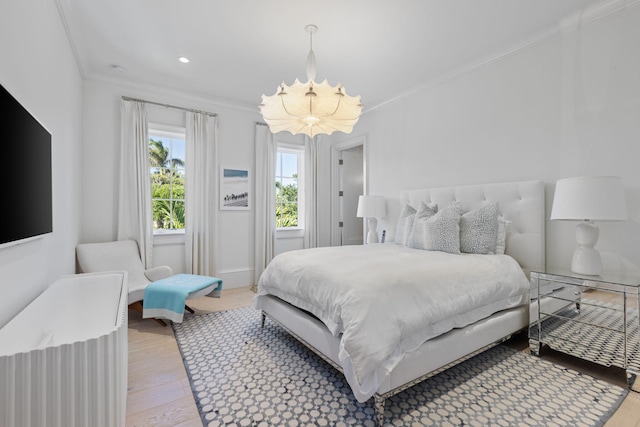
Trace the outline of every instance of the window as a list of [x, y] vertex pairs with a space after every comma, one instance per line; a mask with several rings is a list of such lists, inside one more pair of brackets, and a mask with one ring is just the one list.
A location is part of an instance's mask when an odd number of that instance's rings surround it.
[[287, 147], [279, 145], [277, 150], [276, 179], [275, 185], [276, 205], [276, 225], [278, 229], [298, 229], [304, 227], [304, 184], [303, 175], [304, 153], [302, 148], [294, 147]]
[[153, 211], [153, 224], [154, 234], [162, 233], [174, 230], [184, 230], [185, 218], [184, 195], [185, 161], [185, 129], [154, 125], [149, 130], [149, 149], [151, 188]]

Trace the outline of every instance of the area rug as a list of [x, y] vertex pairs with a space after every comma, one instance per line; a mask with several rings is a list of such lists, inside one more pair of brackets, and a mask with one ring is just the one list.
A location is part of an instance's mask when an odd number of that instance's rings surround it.
[[[204, 426], [376, 426], [373, 399], [363, 403], [356, 402], [344, 376], [268, 319], [264, 328], [260, 326], [260, 313], [251, 307], [185, 318], [184, 322], [173, 326], [194, 395]], [[533, 356], [499, 345], [394, 396], [386, 401], [384, 426], [602, 426], [628, 394], [627, 390], [559, 366]]]

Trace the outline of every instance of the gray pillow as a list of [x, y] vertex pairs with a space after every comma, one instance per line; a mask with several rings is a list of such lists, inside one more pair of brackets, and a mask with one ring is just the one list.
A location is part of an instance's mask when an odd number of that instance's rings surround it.
[[431, 204], [427, 205], [422, 201], [420, 207], [415, 215], [412, 228], [408, 239], [407, 246], [416, 249], [424, 249], [423, 237], [425, 232], [424, 229], [426, 226], [426, 221], [437, 213], [437, 204]]
[[408, 204], [403, 207], [397, 223], [395, 238], [395, 243], [406, 246], [413, 224], [416, 212], [414, 208]]
[[498, 207], [496, 203], [488, 203], [478, 208], [473, 210], [462, 215], [460, 219], [460, 249], [462, 253], [485, 254], [494, 254], [498, 230]]
[[460, 254], [460, 229], [459, 225], [461, 210], [461, 204], [458, 202], [453, 202], [435, 214], [425, 222], [423, 238], [423, 245], [424, 249], [451, 253], [456, 254]]

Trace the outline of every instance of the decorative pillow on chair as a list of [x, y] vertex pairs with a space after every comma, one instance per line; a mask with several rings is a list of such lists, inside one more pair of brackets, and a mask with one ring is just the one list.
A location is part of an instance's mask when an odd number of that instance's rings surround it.
[[511, 221], [507, 220], [501, 215], [498, 218], [498, 229], [494, 254], [504, 254], [506, 249], [506, 243], [507, 229]]
[[421, 206], [415, 215], [412, 228], [408, 239], [407, 246], [416, 249], [424, 249], [423, 242], [424, 229], [426, 226], [426, 221], [437, 213], [438, 205], [430, 202], [428, 205], [421, 201]]
[[498, 230], [498, 207], [496, 203], [488, 203], [480, 207], [462, 215], [460, 219], [460, 249], [462, 253], [485, 254], [494, 254]]
[[460, 253], [460, 224], [461, 204], [458, 202], [453, 202], [425, 221], [423, 232], [423, 248], [427, 250], [441, 251], [456, 254]]
[[397, 224], [395, 238], [395, 243], [406, 246], [408, 241], [409, 235], [412, 229], [416, 211], [413, 207], [408, 204], [406, 204], [403, 208], [400, 214]]

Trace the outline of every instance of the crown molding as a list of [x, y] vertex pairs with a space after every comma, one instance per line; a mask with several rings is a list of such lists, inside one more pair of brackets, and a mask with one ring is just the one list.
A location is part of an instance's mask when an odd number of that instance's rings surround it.
[[72, 33], [66, 16], [64, 7], [62, 4], [63, 0], [57, 0], [55, 1], [59, 16], [61, 20], [68, 42], [70, 48], [74, 57], [78, 70], [82, 79], [85, 80], [87, 77], [83, 67], [76, 47], [73, 41]]
[[[593, 4], [560, 20], [558, 24], [548, 28], [527, 40], [496, 53], [452, 70], [401, 93], [394, 97], [362, 110], [362, 115], [380, 109], [421, 91], [444, 84], [449, 81], [471, 73], [481, 68], [520, 52], [565, 33], [575, 31], [586, 25], [620, 11], [639, 5], [640, 0], [604, 0]], [[77, 48], [73, 42], [72, 32], [65, 13], [65, 8], [63, 4], [70, 0], [55, 0], [58, 12], [81, 77], [84, 81], [116, 85], [128, 89], [160, 92], [169, 96], [178, 97], [259, 115], [258, 106], [215, 97], [201, 93], [174, 89], [161, 86], [157, 86], [101, 75], [88, 75], [80, 59]]]
[[560, 32], [567, 32], [579, 29], [580, 27], [598, 20], [625, 9], [633, 7], [640, 4], [640, 0], [602, 0], [602, 1], [592, 4], [580, 12], [576, 12], [566, 17], [560, 21]]
[[363, 111], [363, 115], [399, 101], [404, 98], [427, 89], [441, 85], [449, 81], [471, 73], [483, 67], [499, 61], [518, 53], [526, 49], [569, 32], [575, 31], [583, 26], [625, 9], [640, 5], [640, 0], [605, 0], [590, 5], [583, 10], [572, 14], [560, 20], [558, 25], [548, 28], [529, 39], [523, 42], [514, 45], [497, 53], [453, 70], [406, 91], [392, 98], [378, 104]]
[[162, 93], [164, 95], [183, 98], [187, 100], [201, 102], [212, 105], [242, 111], [259, 115], [259, 110], [257, 104], [255, 106], [235, 101], [225, 99], [217, 98], [199, 93], [174, 89], [162, 86], [156, 86], [145, 83], [133, 82], [129, 80], [115, 77], [107, 77], [103, 75], [88, 74], [82, 62], [74, 41], [73, 33], [70, 26], [67, 17], [66, 10], [64, 4], [71, 0], [55, 0], [56, 6], [67, 37], [68, 42], [78, 68], [81, 77], [83, 81], [104, 84], [116, 85], [128, 90], [144, 90]]
[[170, 88], [163, 86], [157, 86], [144, 83], [134, 82], [130, 80], [113, 77], [106, 77], [102, 75], [94, 75], [85, 77], [84, 81], [115, 86], [117, 86], [125, 90], [149, 92], [172, 98], [178, 98], [187, 101], [202, 103], [213, 106], [241, 111], [259, 116], [259, 110], [257, 105], [252, 105], [226, 99], [212, 97], [198, 92], [191, 92], [183, 90]]

